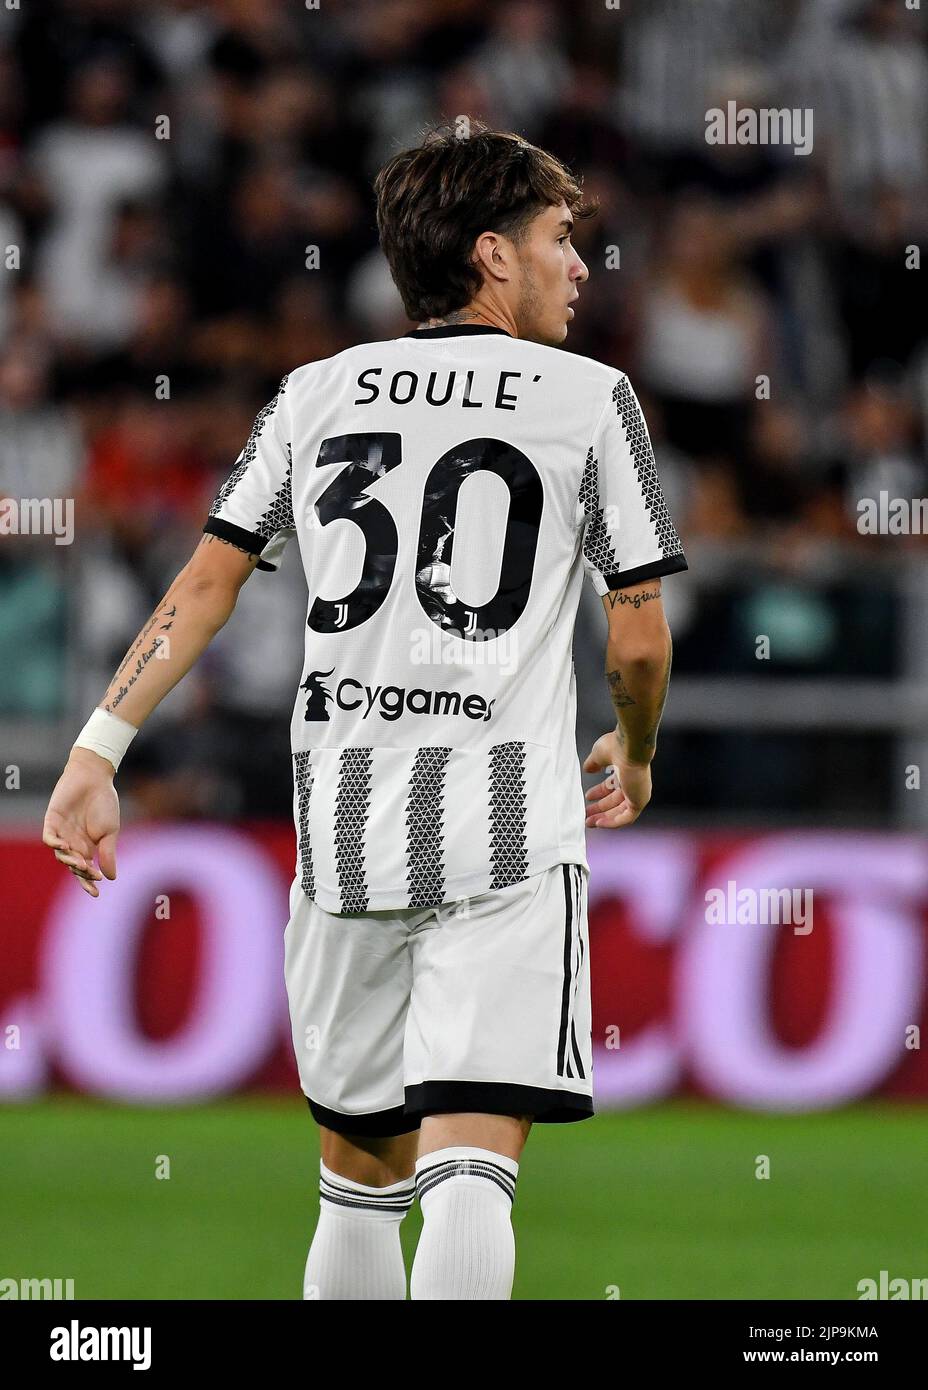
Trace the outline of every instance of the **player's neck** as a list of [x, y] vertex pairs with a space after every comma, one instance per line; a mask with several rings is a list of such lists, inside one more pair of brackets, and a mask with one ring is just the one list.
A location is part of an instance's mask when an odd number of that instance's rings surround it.
[[467, 306], [442, 317], [435, 317], [418, 324], [418, 328], [430, 328], [463, 324], [482, 324], [502, 329], [513, 337], [518, 337], [517, 329], [514, 321], [506, 310], [499, 311], [478, 306]]

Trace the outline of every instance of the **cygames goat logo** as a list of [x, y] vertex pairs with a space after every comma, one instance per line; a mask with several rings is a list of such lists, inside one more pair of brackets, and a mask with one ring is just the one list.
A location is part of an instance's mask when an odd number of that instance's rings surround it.
[[480, 695], [463, 695], [458, 691], [431, 690], [419, 687], [410, 689], [393, 685], [370, 687], [350, 677], [340, 679], [333, 694], [322, 682], [322, 678], [332, 675], [334, 667], [327, 671], [320, 670], [310, 671], [299, 689], [307, 691], [307, 701], [304, 716], [305, 721], [328, 721], [331, 716], [326, 702], [333, 702], [337, 708], [348, 711], [363, 708], [362, 718], [366, 719], [374, 712], [387, 721], [395, 721], [405, 713], [418, 715], [463, 716], [473, 720], [489, 721], [495, 700], [487, 701]]

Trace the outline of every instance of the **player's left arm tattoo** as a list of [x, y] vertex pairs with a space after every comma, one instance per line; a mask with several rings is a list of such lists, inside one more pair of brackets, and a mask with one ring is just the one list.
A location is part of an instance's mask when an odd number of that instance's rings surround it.
[[610, 693], [615, 711], [634, 705], [635, 701], [629, 692], [623, 680], [621, 672], [617, 670], [607, 670], [606, 674], [610, 689]]
[[659, 582], [657, 586], [653, 591], [646, 591], [629, 594], [623, 590], [611, 591], [606, 595], [609, 601], [610, 607], [614, 609], [617, 605], [622, 606], [627, 605], [639, 609], [642, 603], [661, 597], [661, 586]]
[[644, 746], [650, 750], [654, 750], [658, 730], [668, 692], [672, 661], [672, 650], [668, 654], [661, 686], [656, 703], [656, 715], [650, 728], [645, 731], [643, 738]]
[[665, 664], [659, 676], [654, 668], [642, 670], [628, 668], [627, 675], [636, 692], [632, 695], [618, 670], [607, 670], [613, 704], [617, 715], [616, 734], [623, 755], [633, 762], [648, 762], [654, 754], [658, 731], [669, 685], [673, 651], [668, 648]]

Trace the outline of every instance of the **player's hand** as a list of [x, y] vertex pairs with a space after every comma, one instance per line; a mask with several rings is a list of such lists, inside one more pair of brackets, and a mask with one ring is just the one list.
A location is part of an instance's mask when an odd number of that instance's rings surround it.
[[[113, 765], [89, 749], [74, 749], [65, 768], [54, 789], [45, 815], [42, 840], [44, 844], [52, 848], [58, 861], [66, 865], [86, 892], [95, 898], [99, 896], [98, 882], [104, 875], [111, 880], [116, 878], [116, 840], [120, 825], [119, 801], [113, 782]], [[95, 851], [99, 854], [99, 869], [93, 863]]]
[[587, 803], [586, 827], [619, 828], [634, 823], [650, 800], [652, 791], [650, 764], [631, 763], [623, 758], [616, 734], [610, 732], [597, 740], [583, 765], [583, 770], [589, 772], [606, 770], [608, 774], [605, 780], [585, 792]]

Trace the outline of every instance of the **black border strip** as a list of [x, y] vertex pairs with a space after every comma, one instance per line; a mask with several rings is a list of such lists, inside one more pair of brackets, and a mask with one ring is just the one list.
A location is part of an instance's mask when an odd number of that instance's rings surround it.
[[650, 578], [659, 577], [687, 570], [688, 565], [684, 555], [681, 551], [679, 554], [659, 560], [628, 570], [609, 575], [602, 576], [610, 591], [630, 586]]
[[569, 1091], [530, 1086], [513, 1083], [480, 1082], [457, 1080], [436, 1080], [405, 1087], [406, 1111], [414, 1110], [422, 1115], [459, 1112], [514, 1115], [530, 1114], [535, 1122], [560, 1123], [578, 1121], [594, 1115], [592, 1098], [588, 1095]]
[[341, 1134], [371, 1137], [390, 1137], [408, 1133], [420, 1127], [419, 1115], [412, 1115], [402, 1105], [382, 1111], [351, 1115], [331, 1110], [306, 1097], [311, 1114], [318, 1124]]
[[[203, 532], [215, 535], [240, 547], [247, 547], [250, 553], [259, 555], [268, 543], [267, 538], [258, 535], [218, 517], [210, 516], [203, 527]], [[259, 558], [257, 564], [258, 569], [273, 573], [277, 572], [276, 567]]]

